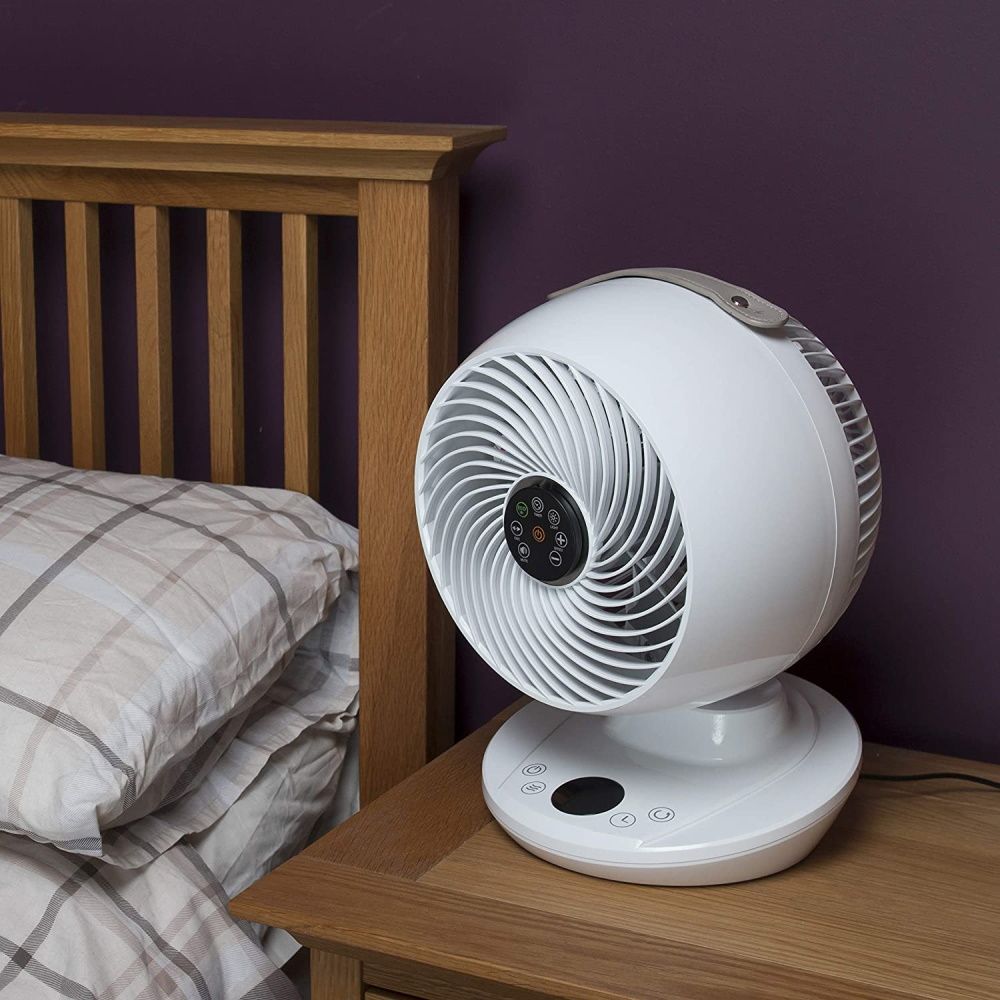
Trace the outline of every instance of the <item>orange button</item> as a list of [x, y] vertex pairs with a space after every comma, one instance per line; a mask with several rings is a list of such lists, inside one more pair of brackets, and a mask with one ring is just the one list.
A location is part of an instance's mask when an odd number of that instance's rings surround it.
[[545, 539], [545, 531], [541, 526], [537, 525], [532, 529], [532, 534], [536, 542], [543, 542]]

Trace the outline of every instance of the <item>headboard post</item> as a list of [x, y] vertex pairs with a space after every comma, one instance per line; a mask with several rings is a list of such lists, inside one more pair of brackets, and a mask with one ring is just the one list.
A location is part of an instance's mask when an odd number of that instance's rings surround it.
[[454, 629], [433, 587], [421, 550], [413, 504], [413, 468], [419, 427], [436, 390], [455, 365], [457, 348], [458, 178], [450, 175], [428, 182], [364, 180], [359, 183], [359, 517], [363, 564], [366, 568], [361, 607], [361, 643], [366, 657], [361, 680], [361, 801], [374, 799], [449, 745], [454, 737]]

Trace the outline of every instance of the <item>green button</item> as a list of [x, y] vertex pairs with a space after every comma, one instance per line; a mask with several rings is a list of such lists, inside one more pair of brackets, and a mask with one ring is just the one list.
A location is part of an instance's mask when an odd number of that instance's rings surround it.
[[527, 503], [523, 501], [518, 501], [516, 504], [516, 508], [517, 514], [521, 517], [527, 517], [529, 511]]

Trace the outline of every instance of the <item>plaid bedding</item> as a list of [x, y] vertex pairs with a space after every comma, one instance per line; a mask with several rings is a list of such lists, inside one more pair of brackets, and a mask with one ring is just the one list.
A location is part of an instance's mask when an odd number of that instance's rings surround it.
[[0, 457], [0, 761], [0, 832], [24, 834], [76, 854], [103, 857], [105, 830], [140, 818], [196, 789], [209, 776], [257, 702], [287, 664], [292, 648], [326, 616], [350, 570], [357, 566], [356, 533], [306, 497], [286, 491], [227, 486], [70, 469], [50, 463]]
[[123, 870], [91, 858], [73, 855], [19, 836], [0, 834], [0, 995], [6, 1000], [221, 1000], [297, 1000], [298, 995], [287, 978], [268, 959], [248, 929], [228, 916], [224, 891], [194, 849], [181, 843], [140, 869]]
[[[302, 640], [282, 674], [245, 716], [235, 738], [227, 736], [228, 746], [208, 773], [184, 794], [135, 821], [103, 832], [103, 859], [121, 867], [139, 867], [186, 836], [230, 826], [225, 817], [233, 806], [245, 809], [247, 796], [255, 786], [268, 783], [282, 754], [302, 736], [307, 743], [325, 744], [331, 735], [339, 748], [336, 767], [331, 761], [332, 773], [325, 774], [313, 795], [320, 809], [325, 801], [326, 785], [335, 787], [336, 771], [344, 756], [349, 736], [355, 727], [358, 708], [358, 623], [359, 599], [356, 574], [349, 574], [330, 614]], [[285, 822], [287, 835], [295, 842], [290, 830], [307, 818], [310, 810], [299, 805]], [[299, 772], [295, 785], [304, 792], [316, 776], [306, 771]], [[237, 829], [242, 842], [229, 838], [230, 849], [236, 854], [246, 843], [249, 830]], [[260, 843], [252, 843], [250, 853], [259, 849]]]

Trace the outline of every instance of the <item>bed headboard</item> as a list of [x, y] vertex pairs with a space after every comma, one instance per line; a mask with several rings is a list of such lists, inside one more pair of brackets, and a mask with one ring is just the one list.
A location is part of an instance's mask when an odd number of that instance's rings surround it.
[[484, 147], [505, 137], [501, 127], [184, 118], [100, 117], [0, 114], [0, 296], [6, 453], [34, 457], [39, 447], [31, 200], [64, 201], [73, 464], [101, 468], [105, 460], [98, 204], [134, 205], [140, 460], [142, 473], [171, 476], [173, 469], [169, 207], [206, 210], [210, 447], [212, 481], [241, 483], [244, 473], [241, 210], [281, 213], [284, 362], [284, 481], [288, 488], [316, 495], [319, 477], [318, 404], [317, 215], [358, 217], [359, 521], [361, 536], [361, 799], [367, 802], [415, 770], [453, 741], [454, 633], [428, 577], [413, 514], [412, 470], [417, 436], [430, 399], [456, 362], [458, 175]]

